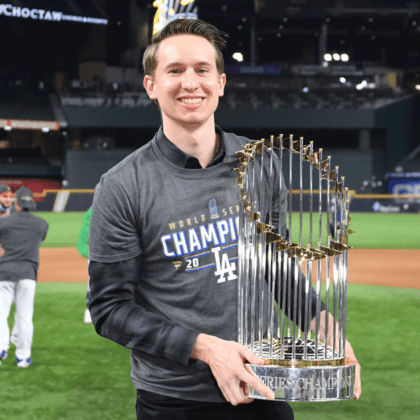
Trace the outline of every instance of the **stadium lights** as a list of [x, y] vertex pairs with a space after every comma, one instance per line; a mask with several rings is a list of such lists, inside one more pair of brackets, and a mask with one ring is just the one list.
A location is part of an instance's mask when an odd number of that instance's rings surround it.
[[238, 52], [235, 52], [232, 57], [237, 61], [240, 62], [242, 62], [244, 58], [243, 57], [242, 53]]
[[356, 89], [359, 90], [361, 90], [365, 88], [366, 86], [367, 88], [367, 82], [368, 81], [364, 80], [362, 82], [356, 85]]
[[342, 84], [346, 83], [346, 78], [344, 77], [340, 77], [340, 79], [339, 79], [341, 83], [344, 83]]
[[47, 133], [51, 130], [47, 127], [43, 127], [41, 130], [42, 132]]
[[335, 61], [339, 61], [348, 62], [349, 60], [349, 55], [345, 53], [341, 54], [341, 55], [338, 53], [329, 54], [331, 53], [328, 53], [324, 54], [324, 60], [329, 62], [333, 60]]
[[4, 128], [5, 131], [11, 131], [12, 129], [13, 128], [9, 125], [6, 125]]
[[416, 84], [415, 87], [416, 90], [420, 91], [420, 84]]
[[376, 88], [376, 84], [374, 83], [369, 83], [365, 80], [362, 81], [362, 82], [356, 85], [356, 89], [359, 90], [361, 90], [365, 88], [372, 89]]

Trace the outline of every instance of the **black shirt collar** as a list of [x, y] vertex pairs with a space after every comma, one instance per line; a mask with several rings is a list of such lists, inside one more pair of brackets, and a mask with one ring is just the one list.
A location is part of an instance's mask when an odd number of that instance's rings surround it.
[[[160, 150], [166, 158], [176, 165], [183, 168], [194, 169], [203, 169], [197, 158], [186, 153], [181, 150], [166, 137], [163, 132], [163, 127], [161, 126], [157, 134], [156, 139], [157, 144]], [[219, 134], [220, 140], [220, 147], [218, 152], [208, 167], [214, 166], [223, 161], [226, 153], [224, 142], [224, 138], [222, 131], [219, 127], [215, 126], [215, 131]]]

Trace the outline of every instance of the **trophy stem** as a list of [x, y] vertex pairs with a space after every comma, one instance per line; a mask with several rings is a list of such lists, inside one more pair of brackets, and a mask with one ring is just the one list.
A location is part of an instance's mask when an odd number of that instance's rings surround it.
[[[274, 252], [274, 244], [270, 244], [268, 247], [267, 261], [273, 261], [273, 264], [268, 264], [267, 276], [269, 288], [268, 292], [268, 296], [270, 300], [269, 305], [269, 313], [268, 336], [270, 340], [270, 357], [272, 357], [273, 351], [273, 339], [275, 326], [274, 321], [276, 312], [275, 309], [275, 299], [276, 269], [276, 265], [275, 258], [273, 258]], [[270, 159], [269, 174], [269, 198], [273, 197], [274, 191], [274, 153], [271, 152], [274, 150], [274, 136], [270, 136], [270, 149], [271, 153], [269, 155]], [[269, 227], [273, 225], [273, 202], [270, 198], [268, 201], [268, 217], [269, 215], [268, 223]]]
[[[264, 145], [262, 145], [261, 152], [261, 159], [258, 190], [259, 192], [259, 204], [258, 208], [261, 222], [266, 223], [266, 217], [264, 195], [264, 177], [265, 155]], [[260, 343], [259, 354], [261, 357], [262, 351], [262, 343], [264, 331], [263, 330], [263, 310], [264, 294], [266, 289], [259, 284], [257, 285], [258, 295], [258, 317], [257, 321], [258, 327], [258, 340]], [[263, 233], [257, 236], [257, 254], [256, 258], [260, 260], [261, 264], [258, 264], [258, 279], [264, 279], [265, 277], [266, 257], [265, 240], [265, 233]]]
[[[293, 135], [289, 135], [289, 187], [288, 191], [289, 195], [289, 208], [288, 212], [289, 218], [289, 234], [288, 238], [289, 242], [293, 242], [292, 239], [292, 207], [293, 175]], [[292, 274], [291, 265], [291, 259], [290, 257], [287, 259], [288, 263], [288, 276], [287, 280], [288, 284], [288, 330], [287, 335], [290, 336], [291, 308], [291, 278]]]
[[[321, 300], [320, 296], [321, 290], [321, 281], [322, 275], [321, 266], [321, 262], [319, 259], [316, 264], [317, 268], [316, 273], [316, 311], [316, 322], [315, 341], [315, 345], [316, 349], [318, 345], [320, 326], [320, 306]], [[318, 178], [319, 182], [318, 191], [318, 221], [319, 225], [318, 238], [319, 245], [322, 241], [322, 148], [319, 151], [319, 157]]]
[[[329, 308], [330, 300], [330, 293], [331, 271], [331, 258], [327, 256], [326, 261], [326, 288], [325, 301], [327, 308]], [[326, 317], [325, 322], [325, 342], [326, 344], [328, 340], [327, 338], [329, 335], [329, 317]], [[331, 245], [331, 238], [332, 237], [328, 236], [327, 241], [327, 247], [329, 248]], [[325, 343], [324, 352], [324, 356], [326, 359], [327, 355], [327, 346]]]
[[[299, 247], [302, 248], [303, 244], [303, 150], [304, 152], [303, 143], [303, 137], [301, 137], [299, 143], [299, 169], [300, 173], [299, 184]], [[298, 301], [299, 299], [298, 306], [299, 308], [302, 307], [302, 289], [303, 285], [302, 264], [302, 259], [297, 257], [298, 267]], [[301, 337], [302, 315], [302, 311], [299, 311], [298, 316], [297, 322], [298, 326], [298, 337]]]
[[312, 163], [314, 158], [313, 147], [313, 142], [311, 142], [310, 145], [310, 152], [309, 179], [309, 231], [309, 239], [310, 245], [312, 248], [313, 242], [313, 165]]

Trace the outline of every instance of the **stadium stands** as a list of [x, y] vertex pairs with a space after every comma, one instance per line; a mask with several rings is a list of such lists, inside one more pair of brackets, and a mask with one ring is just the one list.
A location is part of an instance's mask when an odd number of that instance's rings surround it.
[[[263, 108], [274, 109], [377, 109], [407, 97], [413, 93], [387, 87], [378, 87], [366, 89], [358, 89], [356, 84], [347, 83], [345, 86], [337, 82], [335, 77], [325, 80], [311, 80], [301, 77], [290, 78], [284, 77], [274, 77], [228, 75], [228, 81], [224, 95], [220, 100], [220, 104], [232, 109], [241, 107], [255, 109]], [[153, 106], [153, 102], [148, 97], [142, 86], [126, 83], [122, 84], [110, 83], [100, 92], [96, 84], [87, 84], [76, 87], [68, 87], [60, 92], [61, 106], [76, 106], [101, 107], [105, 108], [114, 107], [132, 108]], [[311, 85], [310, 89], [307, 85]]]
[[17, 79], [13, 81], [0, 81], [0, 118], [23, 120], [34, 120], [53, 121], [55, 120], [52, 108], [50, 103], [49, 96], [50, 91], [46, 87], [46, 83], [41, 81], [36, 85], [23, 80]]

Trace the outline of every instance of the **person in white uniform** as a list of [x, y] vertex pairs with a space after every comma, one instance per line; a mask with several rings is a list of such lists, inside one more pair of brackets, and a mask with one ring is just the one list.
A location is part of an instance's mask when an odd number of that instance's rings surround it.
[[34, 301], [39, 260], [39, 250], [41, 242], [45, 239], [48, 229], [48, 224], [45, 220], [30, 213], [35, 207], [34, 199], [32, 191], [25, 187], [20, 187], [16, 193], [15, 207], [16, 212], [6, 217], [0, 218], [0, 325], [0, 363], [7, 358], [10, 340], [8, 322], [7, 322], [12, 302], [15, 301], [16, 307], [17, 338], [15, 355], [18, 367], [25, 368], [32, 365], [31, 352], [33, 333], [33, 321]]
[[[0, 217], [5, 217], [16, 212], [15, 208], [13, 205], [14, 199], [14, 195], [10, 186], [2, 184], [4, 185], [0, 185]], [[17, 332], [16, 315], [15, 311], [15, 320], [10, 340], [15, 346], [17, 342]]]

